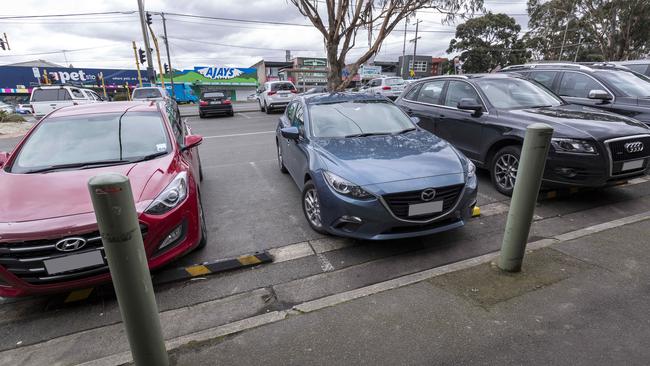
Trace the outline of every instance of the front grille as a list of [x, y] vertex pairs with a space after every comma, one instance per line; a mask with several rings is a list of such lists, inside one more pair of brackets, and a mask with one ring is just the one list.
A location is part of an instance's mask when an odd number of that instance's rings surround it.
[[389, 194], [382, 196], [385, 201], [394, 215], [401, 219], [414, 220], [420, 221], [427, 220], [445, 213], [454, 207], [464, 186], [463, 184], [450, 186], [434, 188], [437, 192], [433, 201], [443, 200], [443, 207], [442, 212], [416, 216], [409, 216], [409, 205], [423, 203], [427, 202], [421, 199], [422, 190], [399, 193]]
[[[645, 137], [631, 138], [630, 139], [613, 141], [609, 143], [609, 147], [611, 152], [612, 161], [615, 162], [644, 158], [650, 156], [650, 136]], [[642, 151], [634, 152], [631, 153], [626, 150], [625, 145], [633, 142], [641, 142], [644, 146]]]
[[[32, 284], [42, 284], [58, 282], [88, 277], [108, 272], [108, 264], [49, 275], [44, 264], [45, 260], [79, 254], [96, 250], [101, 250], [104, 257], [103, 246], [99, 231], [80, 235], [71, 235], [54, 239], [7, 243], [0, 243], [0, 265], [22, 280]], [[77, 251], [63, 252], [57, 250], [55, 246], [58, 241], [67, 237], [79, 237], [86, 240], [84, 247]], [[147, 234], [147, 225], [141, 224], [140, 227], [143, 237]]]

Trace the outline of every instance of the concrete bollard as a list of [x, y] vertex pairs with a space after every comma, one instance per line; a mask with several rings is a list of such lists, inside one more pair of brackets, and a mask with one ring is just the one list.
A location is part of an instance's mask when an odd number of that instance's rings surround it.
[[553, 132], [552, 128], [546, 124], [536, 123], [527, 127], [512, 197], [498, 263], [499, 268], [508, 272], [519, 272], [521, 268], [537, 198], [541, 184], [547, 156]]
[[135, 364], [139, 366], [151, 365], [167, 366], [169, 362], [164, 342], [150, 274], [130, 184], [127, 177], [119, 174], [109, 173], [96, 176], [90, 179], [88, 184], [92, 201], [118, 302]]

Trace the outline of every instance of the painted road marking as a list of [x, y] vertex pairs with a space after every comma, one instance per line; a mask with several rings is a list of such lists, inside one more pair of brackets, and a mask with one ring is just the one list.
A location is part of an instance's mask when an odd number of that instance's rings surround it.
[[237, 113], [237, 114], [244, 117], [248, 119], [252, 119], [251, 117], [246, 114], [242, 112], [241, 112]]
[[334, 267], [324, 255], [318, 252], [317, 257], [323, 271], [324, 272], [328, 272], [333, 271], [336, 269]]
[[273, 263], [283, 262], [300, 258], [308, 256], [315, 254], [308, 242], [301, 242], [289, 245], [281, 247], [268, 250], [269, 254], [273, 257]]
[[263, 134], [267, 134], [274, 133], [277, 131], [263, 131], [259, 132], [244, 133], [234, 134], [220, 135], [208, 136], [204, 136], [203, 139], [221, 138], [234, 137], [245, 136]]

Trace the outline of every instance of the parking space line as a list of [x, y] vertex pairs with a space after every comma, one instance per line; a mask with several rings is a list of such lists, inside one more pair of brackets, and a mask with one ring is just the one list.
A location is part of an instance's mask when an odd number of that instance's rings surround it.
[[238, 112], [237, 114], [244, 117], [248, 119], [252, 119], [251, 117], [246, 114], [242, 112]]
[[276, 263], [288, 261], [308, 256], [315, 254], [308, 242], [301, 242], [299, 243], [293, 244], [277, 248], [270, 249], [268, 250], [269, 254], [273, 257], [273, 262]]
[[263, 131], [259, 132], [244, 133], [236, 134], [219, 135], [209, 136], [204, 136], [203, 139], [222, 138], [231, 137], [246, 136], [250, 135], [267, 134], [274, 133], [277, 131]]

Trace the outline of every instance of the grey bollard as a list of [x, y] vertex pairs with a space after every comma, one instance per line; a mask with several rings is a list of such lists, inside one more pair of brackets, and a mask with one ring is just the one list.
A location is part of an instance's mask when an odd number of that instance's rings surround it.
[[498, 268], [508, 272], [519, 272], [521, 269], [531, 224], [544, 170], [553, 130], [549, 125], [536, 123], [527, 127], [509, 211], [503, 240], [498, 262]]
[[119, 306], [135, 365], [140, 366], [150, 365], [167, 366], [169, 362], [163, 338], [158, 311], [134, 202], [129, 179], [125, 176], [114, 173], [100, 174], [90, 179], [88, 184], [91, 197]]

